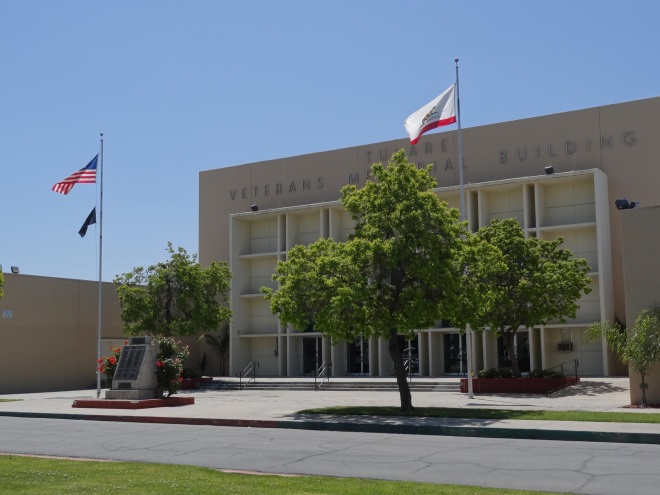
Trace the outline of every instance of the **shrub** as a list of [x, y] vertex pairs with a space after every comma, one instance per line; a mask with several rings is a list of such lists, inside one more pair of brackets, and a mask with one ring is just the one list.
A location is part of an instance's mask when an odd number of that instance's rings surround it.
[[175, 341], [172, 337], [155, 337], [155, 343], [158, 347], [158, 352], [155, 371], [157, 379], [156, 396], [163, 396], [167, 391], [167, 397], [171, 396], [179, 391], [183, 380], [181, 376], [183, 371], [183, 362], [188, 357], [189, 352], [187, 347], [179, 348], [180, 342]]
[[531, 378], [564, 378], [564, 374], [560, 372], [555, 371], [546, 369], [538, 369], [530, 372], [528, 376]]
[[198, 378], [201, 376], [194, 369], [190, 368], [185, 368], [182, 370], [181, 377], [184, 379], [189, 379]]
[[513, 378], [514, 374], [510, 368], [489, 368], [481, 370], [477, 373], [477, 377], [480, 378], [492, 379], [493, 378]]
[[[105, 384], [106, 388], [111, 389], [112, 385], [112, 381], [120, 358], [121, 352], [121, 347], [113, 347], [110, 344], [111, 355], [102, 357], [98, 361], [98, 372], [106, 374]], [[124, 341], [124, 345], [128, 344]]]

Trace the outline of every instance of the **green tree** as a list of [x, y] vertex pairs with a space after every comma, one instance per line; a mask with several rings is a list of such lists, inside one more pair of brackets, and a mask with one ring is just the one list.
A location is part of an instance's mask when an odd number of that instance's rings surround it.
[[646, 378], [649, 368], [655, 363], [660, 361], [660, 306], [655, 305], [641, 311], [637, 317], [633, 328], [628, 333], [620, 324], [607, 321], [594, 322], [588, 329], [588, 336], [595, 340], [605, 338], [607, 343], [623, 362], [628, 363], [632, 370], [640, 375], [642, 391], [641, 407], [647, 407], [646, 392]]
[[148, 334], [166, 336], [186, 336], [218, 330], [222, 322], [230, 318], [232, 312], [226, 305], [229, 292], [230, 272], [226, 262], [214, 262], [204, 269], [197, 262], [197, 256], [188, 254], [185, 249], [180, 247], [176, 250], [168, 243], [169, 260], [146, 268], [138, 267], [127, 273], [117, 276], [114, 281], [118, 293], [122, 311], [121, 315], [126, 335]]
[[4, 277], [1, 270], [0, 271], [0, 298], [2, 298], [4, 294], [3, 290], [4, 282]]
[[413, 410], [411, 394], [404, 367], [403, 353], [397, 337], [413, 338], [416, 330], [432, 327], [441, 316], [443, 302], [459, 289], [459, 272], [457, 252], [464, 229], [458, 222], [458, 211], [446, 207], [433, 192], [436, 182], [429, 174], [430, 168], [419, 169], [407, 159], [402, 149], [393, 155], [387, 167], [377, 163], [371, 167], [372, 177], [361, 190], [350, 184], [343, 188], [341, 202], [355, 221], [355, 230], [347, 242], [337, 242], [332, 239], [321, 239], [308, 246], [296, 246], [289, 252], [287, 261], [278, 263], [274, 277], [279, 283], [279, 289], [262, 288], [273, 310], [284, 324], [291, 324], [298, 329], [313, 328], [324, 335], [330, 336], [333, 343], [343, 339], [353, 341], [358, 337], [378, 336], [387, 339], [400, 394], [401, 410], [407, 412]]
[[529, 328], [545, 324], [554, 318], [563, 323], [567, 318], [574, 318], [579, 307], [578, 301], [581, 296], [590, 292], [590, 279], [587, 275], [589, 268], [585, 259], [573, 258], [571, 251], [561, 248], [564, 239], [559, 238], [551, 241], [525, 236], [521, 226], [514, 218], [504, 220], [494, 219], [491, 224], [475, 233], [478, 239], [498, 249], [504, 265], [476, 264], [471, 274], [471, 282], [477, 285], [477, 293], [485, 294], [483, 310], [467, 320], [476, 328], [488, 327], [498, 335], [503, 337], [505, 345], [510, 354], [514, 376], [521, 377], [514, 341], [518, 328]]

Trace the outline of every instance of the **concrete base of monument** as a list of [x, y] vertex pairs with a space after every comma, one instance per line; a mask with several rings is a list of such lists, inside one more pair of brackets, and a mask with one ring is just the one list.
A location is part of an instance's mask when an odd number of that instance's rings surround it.
[[152, 387], [151, 389], [129, 390], [130, 389], [118, 390], [115, 389], [111, 390], [107, 390], [105, 394], [105, 398], [115, 400], [115, 399], [124, 400], [136, 400], [157, 399], [155, 391]]
[[77, 408], [94, 408], [117, 409], [139, 409], [163, 407], [171, 407], [189, 405], [195, 404], [194, 397], [184, 397], [172, 396], [167, 398], [155, 398], [138, 400], [122, 399], [82, 399], [74, 400], [72, 407]]

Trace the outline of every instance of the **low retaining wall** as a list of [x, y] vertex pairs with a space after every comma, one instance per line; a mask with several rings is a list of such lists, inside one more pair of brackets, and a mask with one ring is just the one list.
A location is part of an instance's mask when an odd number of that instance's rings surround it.
[[[473, 393], [517, 393], [540, 394], [547, 394], [573, 384], [579, 383], [579, 377], [566, 377], [564, 378], [477, 378], [472, 380], [473, 388]], [[467, 394], [468, 390], [467, 378], [460, 379], [460, 391]]]

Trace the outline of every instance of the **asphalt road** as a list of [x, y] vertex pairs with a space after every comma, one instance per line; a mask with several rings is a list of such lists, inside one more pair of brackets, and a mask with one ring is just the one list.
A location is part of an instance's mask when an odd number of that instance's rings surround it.
[[220, 469], [419, 481], [435, 483], [452, 483], [505, 488], [545, 490], [586, 494], [619, 495], [627, 493], [657, 495], [660, 484], [660, 445], [622, 444], [404, 435], [398, 434], [353, 433], [295, 430], [103, 422], [0, 417], [0, 452], [205, 466]]

